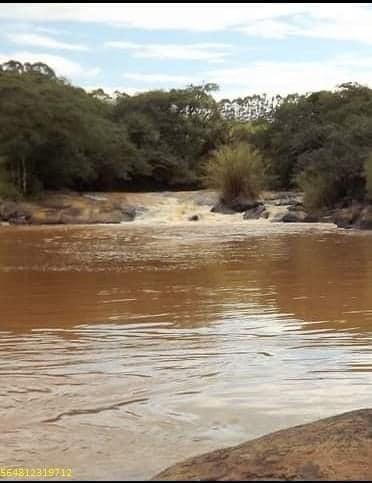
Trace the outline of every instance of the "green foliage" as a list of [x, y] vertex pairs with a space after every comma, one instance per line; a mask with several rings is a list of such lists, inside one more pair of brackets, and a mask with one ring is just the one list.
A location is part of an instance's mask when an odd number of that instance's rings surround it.
[[308, 171], [300, 174], [297, 178], [297, 184], [304, 193], [304, 206], [310, 210], [316, 210], [323, 207], [331, 206], [338, 198], [338, 194], [337, 187], [332, 177], [328, 176], [323, 173], [312, 172]]
[[226, 144], [237, 144], [243, 142], [250, 144], [256, 139], [259, 134], [267, 128], [268, 122], [264, 120], [258, 121], [250, 121], [248, 122], [232, 121], [225, 123], [224, 142]]
[[9, 200], [7, 199], [17, 200], [21, 198], [21, 194], [11, 181], [9, 178], [9, 174], [6, 168], [6, 158], [0, 158], [0, 199]]
[[[103, 167], [103, 160], [112, 159], [113, 154], [118, 158], [125, 136], [121, 136], [109, 118], [110, 110], [103, 103], [87, 94], [84, 90], [70, 86], [62, 80], [56, 78], [48, 67], [36, 64], [37, 72], [22, 70], [17, 63], [12, 69], [3, 70], [0, 75], [0, 154], [5, 157], [10, 180], [17, 189], [25, 195], [41, 188], [50, 189], [69, 188], [86, 189], [100, 177]], [[126, 164], [122, 168], [122, 173], [126, 173]], [[118, 159], [118, 163], [125, 164], [122, 159]], [[117, 148], [114, 154], [113, 145]]]
[[251, 199], [256, 199], [262, 189], [263, 179], [263, 168], [261, 156], [253, 147], [246, 143], [239, 143], [232, 146], [224, 145], [214, 152], [212, 156], [205, 165], [205, 184], [209, 187], [218, 190], [223, 201], [227, 203], [237, 198], [241, 197]]
[[155, 90], [132, 96], [120, 91], [111, 96], [99, 88], [90, 93], [71, 85], [43, 63], [26, 63], [10, 60], [0, 66], [0, 197], [30, 196], [43, 190], [73, 189], [78, 190], [115, 190], [144, 187], [152, 189], [163, 188], [199, 187], [205, 162], [208, 184], [220, 190], [227, 199], [236, 196], [256, 197], [261, 187], [263, 176], [270, 189], [304, 189], [307, 206], [316, 207], [335, 204], [339, 199], [372, 198], [372, 89], [356, 84], [342, 84], [335, 92], [321, 91], [306, 95], [275, 96], [257, 95], [216, 102], [212, 94], [218, 88], [215, 84], [191, 85], [183, 89]]
[[153, 91], [131, 97], [124, 93], [118, 93], [112, 98], [101, 89], [88, 93], [60, 78], [45, 64], [23, 64], [13, 60], [0, 65], [0, 155], [6, 159], [5, 168], [11, 185], [24, 195], [28, 196], [43, 189], [109, 190], [145, 184], [152, 187], [195, 186], [199, 181], [200, 164], [210, 150], [215, 148], [222, 135], [222, 121], [215, 101], [211, 94], [217, 87], [213, 84], [162, 91]]
[[[366, 158], [372, 147], [372, 89], [355, 84], [343, 84], [335, 92], [323, 91], [308, 95], [288, 98], [279, 106], [267, 128], [256, 135], [253, 141], [264, 155], [267, 171], [271, 180], [272, 188], [287, 189], [295, 187], [297, 180], [301, 180], [300, 185], [312, 191], [310, 198], [322, 202], [333, 203], [342, 198], [363, 198], [365, 184], [363, 166]], [[313, 188], [311, 180], [315, 178], [319, 183], [319, 187]]]
[[122, 97], [118, 99], [114, 107], [113, 114], [115, 121], [126, 126], [130, 140], [136, 147], [138, 154], [134, 173], [137, 178], [151, 179], [152, 183], [162, 186], [193, 185], [198, 181], [199, 168], [200, 162], [218, 142], [222, 137], [222, 121], [215, 101], [209, 93], [216, 87], [208, 84], [204, 86], [190, 86], [185, 89], [173, 89], [167, 92], [163, 91], [151, 91], [131, 97]]
[[366, 183], [366, 196], [369, 201], [372, 201], [372, 153], [370, 153], [365, 161], [364, 166], [364, 172]]

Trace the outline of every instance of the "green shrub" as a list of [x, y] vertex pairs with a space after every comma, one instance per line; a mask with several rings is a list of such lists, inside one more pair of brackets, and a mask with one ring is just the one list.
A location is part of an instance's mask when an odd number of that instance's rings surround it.
[[224, 145], [214, 152], [206, 164], [204, 180], [207, 187], [217, 190], [220, 194], [221, 200], [228, 202], [240, 197], [251, 199], [257, 198], [262, 188], [263, 180], [263, 166], [260, 154], [250, 145], [246, 143], [240, 143], [232, 146]]
[[11, 183], [0, 179], [0, 199], [9, 200], [18, 200], [22, 197], [20, 193], [16, 187]]
[[297, 177], [297, 184], [300, 190], [304, 192], [304, 206], [308, 209], [318, 209], [323, 207], [330, 206], [338, 199], [338, 192], [337, 187], [333, 178], [325, 173], [305, 171]]

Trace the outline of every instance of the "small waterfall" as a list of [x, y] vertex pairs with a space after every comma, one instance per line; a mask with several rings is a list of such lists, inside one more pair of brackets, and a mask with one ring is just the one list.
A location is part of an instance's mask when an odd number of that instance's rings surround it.
[[191, 223], [195, 222], [216, 223], [221, 222], [226, 223], [242, 221], [242, 214], [225, 215], [210, 212], [217, 200], [217, 193], [205, 190], [198, 191], [159, 192], [145, 193], [131, 193], [127, 194], [127, 199], [130, 204], [136, 207], [137, 215], [135, 221], [136, 223], [155, 224]]

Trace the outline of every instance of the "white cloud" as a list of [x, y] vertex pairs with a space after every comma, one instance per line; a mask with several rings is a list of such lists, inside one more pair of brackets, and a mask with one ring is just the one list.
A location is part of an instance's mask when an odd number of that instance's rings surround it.
[[222, 62], [230, 53], [231, 46], [223, 43], [206, 43], [184, 44], [142, 44], [130, 42], [118, 41], [105, 42], [106, 47], [121, 49], [128, 51], [136, 58], [146, 58], [170, 60], [202, 60], [215, 63]]
[[80, 44], [72, 44], [57, 40], [50, 36], [30, 33], [13, 32], [15, 33], [9, 33], [5, 35], [8, 40], [15, 44], [36, 47], [41, 47], [51, 49], [56, 49], [76, 51], [85, 51], [89, 50], [87, 46]]
[[331, 8], [325, 4], [324, 5], [305, 10], [299, 14], [283, 18], [262, 19], [253, 23], [249, 23], [240, 27], [239, 30], [249, 35], [264, 38], [281, 39], [289, 37], [303, 37], [344, 41], [356, 41], [369, 44], [372, 43], [372, 31], [371, 27], [372, 19], [372, 10], [368, 5], [344, 4], [332, 4]]
[[95, 85], [90, 84], [82, 87], [88, 92], [90, 92], [94, 90], [102, 88], [103, 89], [105, 93], [109, 94], [110, 96], [114, 96], [115, 92], [119, 92], [123, 93], [123, 92], [130, 95], [134, 95], [142, 92], [144, 91], [143, 87], [142, 89], [137, 87], [129, 86], [117, 86], [115, 87], [111, 86], [107, 86]]
[[161, 4], [151, 4], [147, 3], [137, 4], [102, 4], [47, 4], [9, 4], [3, 3], [0, 12], [0, 18], [34, 21], [71, 21], [104, 23], [151, 30], [157, 29], [199, 31], [213, 31], [222, 30], [265, 18], [274, 18], [288, 14], [300, 12], [304, 10], [303, 4], [199, 4], [195, 3]]
[[[7, 22], [6, 26], [9, 32], [30, 32], [28, 31], [39, 32], [45, 34], [57, 36], [64, 35], [71, 35], [71, 31], [65, 29], [57, 28], [50, 26], [39, 25], [25, 22], [16, 21], [14, 22]], [[1, 18], [1, 13], [0, 16]]]
[[[35, 25], [31, 27], [33, 29], [32, 30], [48, 34], [55, 35], [71, 35], [71, 32], [65, 29], [53, 28], [52, 27], [36, 26]], [[27, 30], [29, 29], [25, 29], [23, 30]]]
[[100, 68], [96, 67], [89, 69], [87, 69], [78, 63], [70, 60], [62, 56], [45, 53], [39, 53], [23, 51], [16, 52], [13, 52], [9, 54], [0, 54], [0, 64], [11, 59], [13, 60], [17, 60], [24, 63], [29, 62], [33, 63], [37, 62], [41, 62], [45, 63], [55, 70], [57, 75], [66, 77], [70, 79], [81, 78], [89, 78], [97, 76], [100, 72]]
[[242, 95], [246, 95], [259, 92], [265, 92], [273, 94], [284, 94], [296, 92], [302, 93], [325, 89], [333, 89], [339, 84], [344, 82], [355, 81], [372, 85], [372, 58], [361, 58], [352, 60], [346, 57], [335, 59], [329, 59], [325, 61], [301, 62], [287, 62], [263, 61], [253, 63], [247, 67], [243, 67], [232, 69], [222, 69], [208, 72], [208, 81], [220, 84], [222, 88], [227, 90], [232, 89]]
[[128, 73], [123, 76], [134, 81], [147, 84], [160, 86], [164, 88], [181, 87], [191, 83], [198, 84], [205, 82], [213, 82], [219, 84], [221, 89], [217, 94], [217, 98], [228, 97], [233, 98], [258, 93], [278, 94], [301, 93], [325, 89], [334, 89], [338, 84], [353, 81], [372, 86], [372, 57], [356, 57], [349, 54], [341, 57], [329, 59], [324, 61], [294, 62], [262, 61], [253, 62], [246, 66], [234, 68], [216, 69], [186, 76], [179, 75]]
[[55, 4], [9, 4], [3, 3], [0, 10], [0, 18], [32, 22], [59, 22], [64, 21], [101, 23], [132, 28], [152, 30], [178, 30], [207, 32], [236, 29], [252, 35], [270, 38], [284, 38], [288, 36], [302, 36], [341, 40], [354, 40], [368, 43], [372, 42], [372, 10], [368, 4], [344, 3], [317, 3], [225, 4], [199, 4], [193, 3], [161, 4], [102, 4]]
[[130, 80], [153, 84], [158, 84], [160, 83], [165, 85], [170, 86], [174, 84], [179, 84], [184, 85], [188, 84], [193, 81], [191, 80], [194, 76], [187, 75], [163, 74], [158, 74], [136, 73], [127, 73], [123, 75], [123, 77]]

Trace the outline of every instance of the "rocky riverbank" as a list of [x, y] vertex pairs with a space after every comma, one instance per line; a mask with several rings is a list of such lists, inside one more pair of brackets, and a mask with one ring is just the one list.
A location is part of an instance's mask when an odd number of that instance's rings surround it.
[[18, 225], [26, 224], [37, 225], [76, 224], [120, 223], [134, 220], [136, 212], [134, 207], [130, 206], [125, 199], [114, 199], [96, 194], [85, 194], [81, 195], [77, 194], [59, 194], [53, 193], [47, 195], [40, 200], [32, 202], [26, 202], [0, 201], [0, 222], [5, 222]]
[[157, 475], [152, 480], [167, 480], [202, 481], [231, 480], [331, 480], [335, 481], [344, 480], [372, 480], [372, 408], [350, 412], [311, 423], [276, 432], [231, 448], [219, 450], [186, 460], [173, 466]]
[[219, 201], [213, 206], [212, 211], [217, 213], [232, 214], [241, 211], [243, 219], [247, 220], [258, 219], [266, 219], [272, 222], [299, 223], [333, 223], [342, 228], [352, 228], [366, 230], [372, 229], [372, 205], [370, 204], [351, 201], [342, 203], [331, 209], [316, 210], [309, 211], [304, 207], [302, 194], [294, 192], [276, 192], [272, 193], [265, 193], [260, 200], [253, 201], [238, 198], [227, 204]]
[[153, 223], [182, 222], [197, 222], [210, 221], [229, 222], [229, 215], [234, 215], [234, 221], [253, 220], [265, 220], [269, 222], [300, 223], [304, 222], [333, 223], [342, 228], [372, 229], [372, 205], [352, 202], [331, 209], [312, 212], [305, 209], [302, 194], [293, 192], [265, 192], [259, 200], [254, 201], [239, 198], [228, 204], [219, 201], [216, 193], [205, 190], [184, 192], [134, 193], [47, 193], [40, 200], [15, 202], [0, 200], [0, 223], [42, 225], [71, 224], [114, 224], [132, 221], [136, 219]]

